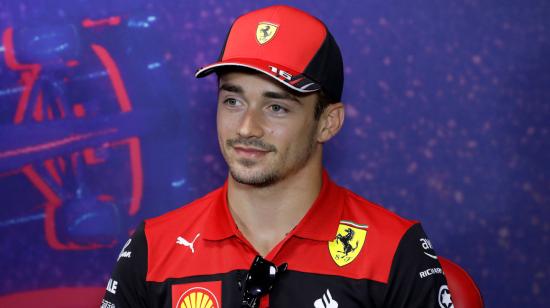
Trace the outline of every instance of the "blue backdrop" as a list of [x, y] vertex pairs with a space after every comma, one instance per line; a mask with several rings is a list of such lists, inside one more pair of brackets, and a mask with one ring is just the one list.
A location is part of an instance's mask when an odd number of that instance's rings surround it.
[[346, 80], [344, 94], [347, 116], [343, 131], [326, 146], [326, 167], [335, 181], [407, 218], [421, 220], [438, 253], [462, 265], [479, 284], [488, 307], [548, 307], [550, 302], [544, 294], [550, 273], [549, 222], [550, 188], [550, 4], [544, 0], [392, 1], [186, 1], [104, 0], [16, 1], [0, 0], [0, 264], [2, 271], [0, 302], [4, 305], [55, 307], [97, 307], [117, 255], [127, 237], [140, 221], [178, 207], [223, 184], [227, 170], [217, 148], [215, 128], [215, 79], [194, 80], [195, 69], [216, 59], [233, 18], [247, 11], [275, 3], [290, 3], [323, 19], [339, 43], [344, 57]]

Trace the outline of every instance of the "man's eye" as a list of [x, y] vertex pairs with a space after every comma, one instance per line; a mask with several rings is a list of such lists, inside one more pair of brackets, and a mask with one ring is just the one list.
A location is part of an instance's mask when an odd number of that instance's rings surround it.
[[274, 104], [276, 105], [271, 105], [270, 108], [272, 111], [279, 113], [283, 113], [288, 111], [287, 109], [279, 105], [278, 105]]
[[236, 106], [240, 103], [239, 102], [237, 99], [232, 98], [229, 98], [224, 101], [224, 104], [231, 106]]

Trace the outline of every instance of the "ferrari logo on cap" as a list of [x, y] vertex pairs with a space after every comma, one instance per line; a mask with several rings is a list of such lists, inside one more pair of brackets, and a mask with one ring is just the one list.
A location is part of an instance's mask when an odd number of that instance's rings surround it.
[[358, 224], [348, 221], [340, 221], [337, 233], [335, 239], [328, 243], [330, 254], [333, 259], [338, 266], [344, 266], [352, 262], [358, 255], [363, 247], [367, 233], [368, 226]]
[[278, 27], [279, 26], [268, 22], [260, 22], [257, 27], [256, 32], [256, 38], [259, 43], [263, 45], [272, 39], [277, 31]]

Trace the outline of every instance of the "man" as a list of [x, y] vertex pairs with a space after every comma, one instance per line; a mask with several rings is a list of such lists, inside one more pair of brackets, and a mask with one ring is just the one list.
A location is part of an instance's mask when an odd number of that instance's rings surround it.
[[450, 295], [437, 257], [419, 224], [404, 219], [334, 184], [322, 166], [323, 144], [337, 134], [344, 122], [344, 108], [340, 101], [343, 87], [343, 65], [338, 45], [322, 22], [304, 12], [288, 6], [272, 6], [243, 15], [234, 22], [218, 62], [200, 69], [196, 74], [199, 78], [216, 71], [219, 79], [217, 125], [219, 145], [229, 168], [229, 176], [224, 186], [185, 206], [159, 217], [147, 220], [137, 230], [121, 251], [103, 302], [103, 307], [347, 307], [451, 307]]

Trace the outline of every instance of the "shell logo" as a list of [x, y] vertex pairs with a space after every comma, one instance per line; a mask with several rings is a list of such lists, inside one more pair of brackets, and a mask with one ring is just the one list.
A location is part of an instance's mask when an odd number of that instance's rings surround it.
[[176, 308], [220, 308], [218, 300], [214, 294], [209, 290], [205, 288], [199, 287], [193, 287], [188, 290], [182, 294], [177, 303]]

